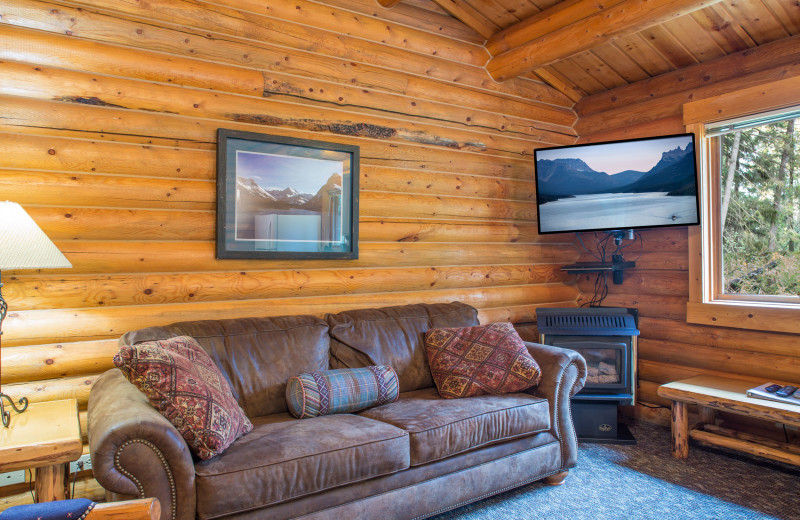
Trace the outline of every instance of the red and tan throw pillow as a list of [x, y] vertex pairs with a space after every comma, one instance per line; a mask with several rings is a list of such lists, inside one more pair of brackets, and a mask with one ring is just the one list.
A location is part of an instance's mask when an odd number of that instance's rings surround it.
[[242, 435], [252, 430], [253, 426], [233, 396], [229, 384], [208, 355], [192, 337], [184, 336], [123, 346], [114, 357], [114, 364], [122, 371], [126, 378], [148, 397], [150, 403], [175, 425], [193, 452], [201, 459], [208, 459], [220, 453]]
[[541, 378], [541, 369], [528, 351], [519, 335], [510, 323], [494, 323], [489, 325], [458, 328], [435, 328], [428, 330], [425, 336], [425, 348], [432, 375], [440, 395], [445, 398], [458, 398], [489, 394], [501, 394], [521, 391], [537, 385]]

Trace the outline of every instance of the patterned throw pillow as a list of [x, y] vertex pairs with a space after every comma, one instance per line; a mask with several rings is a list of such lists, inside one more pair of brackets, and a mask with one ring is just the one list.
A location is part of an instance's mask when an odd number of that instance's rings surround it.
[[114, 358], [114, 364], [122, 371], [126, 378], [148, 397], [150, 403], [172, 422], [195, 454], [202, 459], [208, 459], [220, 453], [242, 435], [252, 430], [253, 426], [234, 398], [229, 384], [208, 355], [192, 337], [183, 336], [157, 341], [145, 342], [130, 346], [122, 346]]
[[440, 395], [445, 398], [458, 398], [489, 394], [501, 394], [521, 391], [538, 384], [541, 378], [541, 371], [511, 323], [494, 323], [489, 325], [458, 328], [432, 328], [425, 334], [425, 348], [432, 375]]
[[338, 413], [349, 413], [396, 401], [399, 396], [399, 386], [398, 377], [394, 369], [388, 366], [371, 366], [357, 369], [338, 369], [319, 372], [303, 373], [290, 379], [287, 384], [286, 395], [288, 408], [292, 415], [300, 419]]

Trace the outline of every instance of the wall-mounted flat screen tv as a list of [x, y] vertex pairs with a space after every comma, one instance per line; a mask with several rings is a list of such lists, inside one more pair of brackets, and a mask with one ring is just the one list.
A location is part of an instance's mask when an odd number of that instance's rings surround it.
[[535, 150], [535, 169], [539, 233], [550, 233], [632, 229], [655, 227], [692, 225], [699, 224], [699, 209], [694, 134], [680, 134], [657, 137], [564, 146]]

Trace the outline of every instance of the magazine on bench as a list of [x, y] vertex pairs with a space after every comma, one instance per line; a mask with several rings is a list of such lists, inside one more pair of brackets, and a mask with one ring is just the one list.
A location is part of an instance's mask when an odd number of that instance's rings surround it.
[[781, 397], [766, 391], [765, 388], [775, 383], [768, 382], [770, 383], [765, 383], [754, 388], [747, 390], [746, 395], [749, 397], [764, 399], [794, 405], [800, 407], [800, 398], [791, 396], [785, 397]]

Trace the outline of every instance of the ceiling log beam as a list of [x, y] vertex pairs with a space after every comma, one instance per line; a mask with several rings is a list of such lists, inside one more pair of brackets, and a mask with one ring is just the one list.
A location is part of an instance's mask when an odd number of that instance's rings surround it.
[[403, 0], [377, 0], [378, 4], [382, 7], [387, 8], [391, 8], [400, 3]]
[[565, 0], [495, 34], [486, 43], [486, 48], [492, 56], [496, 56], [559, 29], [580, 21], [590, 16], [608, 9], [624, 1], [625, 0]]
[[[485, 67], [495, 81], [503, 81], [557, 62], [589, 50], [594, 47], [663, 23], [716, 3], [721, 0], [624, 0], [609, 8], [595, 4], [595, 13], [585, 16], [588, 1], [574, 0], [560, 9], [556, 6], [553, 16], [564, 21], [581, 17], [576, 21], [552, 31], [547, 10], [536, 16], [536, 23], [522, 22], [506, 30], [501, 38], [492, 38], [495, 48], [500, 49], [503, 45], [501, 41], [525, 42], [491, 58]], [[445, 0], [436, 0], [441, 4]]]
[[499, 31], [501, 27], [494, 23], [479, 12], [464, 2], [457, 0], [433, 0], [433, 2], [466, 25], [474, 30], [487, 39]]

